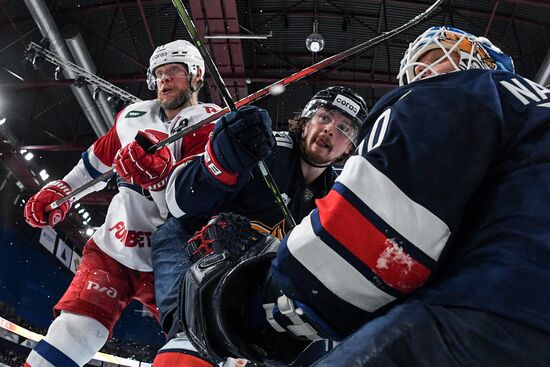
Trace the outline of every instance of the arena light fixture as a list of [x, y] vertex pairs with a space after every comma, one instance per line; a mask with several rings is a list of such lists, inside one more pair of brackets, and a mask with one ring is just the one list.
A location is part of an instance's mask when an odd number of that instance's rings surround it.
[[29, 152], [24, 155], [25, 160], [29, 161], [34, 157], [33, 153]]
[[39, 173], [40, 176], [43, 181], [46, 181], [49, 177], [49, 175], [45, 169], [42, 169]]
[[313, 31], [306, 39], [306, 48], [311, 52], [316, 53], [321, 51], [324, 47], [325, 41], [322, 35], [318, 33], [318, 22], [316, 19], [313, 24]]
[[6, 121], [6, 117], [5, 117], [1, 119], [0, 120], [0, 126], [5, 124]]

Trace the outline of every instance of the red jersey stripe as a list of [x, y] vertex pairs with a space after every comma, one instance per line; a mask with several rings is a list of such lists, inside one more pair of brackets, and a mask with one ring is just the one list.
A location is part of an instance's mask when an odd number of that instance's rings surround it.
[[389, 286], [403, 293], [409, 293], [424, 284], [430, 275], [430, 270], [425, 266], [417, 261], [408, 254], [404, 250], [398, 243], [398, 239], [388, 238], [338, 192], [331, 190], [326, 197], [317, 201], [320, 221], [323, 228], [345, 248], [368, 267]]

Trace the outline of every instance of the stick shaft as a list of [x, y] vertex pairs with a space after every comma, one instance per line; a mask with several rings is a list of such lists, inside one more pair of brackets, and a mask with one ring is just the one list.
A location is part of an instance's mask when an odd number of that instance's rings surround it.
[[[201, 54], [210, 73], [218, 89], [228, 108], [233, 111], [237, 109], [232, 97], [228, 90], [226, 85], [219, 71], [212, 58], [208, 52], [206, 47], [200, 39], [199, 35], [190, 15], [181, 0], [172, 0], [172, 1], [190, 36], [195, 45]], [[274, 179], [265, 163], [259, 160], [258, 165], [262, 176], [266, 185], [273, 195], [276, 203], [280, 208], [290, 230], [295, 227], [296, 223], [282, 196], [280, 191]]]

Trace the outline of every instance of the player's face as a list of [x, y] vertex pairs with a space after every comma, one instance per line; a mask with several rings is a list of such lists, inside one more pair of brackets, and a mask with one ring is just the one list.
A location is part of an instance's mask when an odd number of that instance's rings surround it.
[[185, 65], [181, 64], [174, 63], [163, 65], [155, 69], [154, 73], [156, 78], [157, 86], [157, 98], [160, 102], [163, 108], [168, 111], [178, 109], [188, 102], [191, 96], [192, 92], [189, 86], [190, 79]]
[[[444, 56], [445, 52], [441, 49], [433, 49], [428, 51], [418, 59], [418, 62], [431, 66], [427, 68], [423, 65], [417, 65], [415, 68], [415, 75], [419, 75], [422, 71], [421, 79], [450, 72], [456, 71], [455, 67], [449, 58], [445, 57], [441, 61], [437, 62], [437, 61]], [[460, 55], [456, 52], [452, 52], [451, 56], [456, 65], [458, 65], [460, 60]]]
[[352, 142], [357, 131], [355, 126], [349, 118], [338, 111], [329, 110], [321, 106], [306, 124], [302, 135], [303, 141], [303, 149], [307, 159], [313, 163], [318, 164], [326, 164], [336, 160], [352, 149]]

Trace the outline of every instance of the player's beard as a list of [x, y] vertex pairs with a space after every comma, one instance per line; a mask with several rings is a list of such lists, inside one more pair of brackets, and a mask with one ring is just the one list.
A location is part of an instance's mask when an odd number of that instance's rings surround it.
[[306, 139], [302, 139], [300, 149], [302, 157], [306, 163], [307, 163], [312, 166], [320, 168], [330, 166], [333, 162], [334, 161], [330, 161], [325, 158], [319, 157], [311, 152], [312, 151], [308, 149], [308, 143], [304, 140]]
[[188, 89], [180, 94], [176, 97], [172, 99], [166, 100], [161, 100], [160, 102], [163, 109], [168, 110], [173, 110], [178, 109], [182, 107], [188, 102], [190, 101], [193, 92], [188, 88]]

